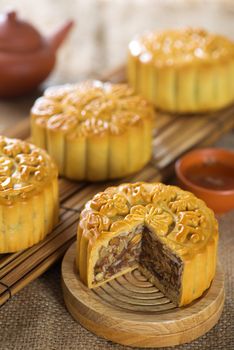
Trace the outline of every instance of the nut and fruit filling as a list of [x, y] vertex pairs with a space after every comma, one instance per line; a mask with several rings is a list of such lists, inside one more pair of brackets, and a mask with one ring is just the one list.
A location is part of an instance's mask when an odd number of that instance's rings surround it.
[[110, 240], [107, 246], [102, 246], [99, 251], [99, 257], [95, 265], [94, 270], [94, 282], [101, 282], [106, 280], [110, 278], [116, 274], [129, 267], [135, 266], [139, 259], [141, 248], [141, 238], [143, 227], [139, 226], [132, 231], [119, 234], [121, 235], [116, 236]]
[[140, 257], [140, 265], [145, 269], [149, 271], [152, 276], [152, 282], [158, 281], [157, 285], [163, 287], [165, 294], [170, 296], [175, 302], [180, 299], [181, 289], [181, 282], [183, 270], [183, 264], [180, 258], [177, 256], [157, 238], [155, 234], [151, 233], [146, 227], [142, 234], [142, 243]]

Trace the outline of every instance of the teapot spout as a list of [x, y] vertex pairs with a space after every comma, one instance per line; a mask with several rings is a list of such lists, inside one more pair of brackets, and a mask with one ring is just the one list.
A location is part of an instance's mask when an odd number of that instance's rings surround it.
[[71, 20], [67, 22], [61, 27], [52, 34], [48, 39], [48, 41], [52, 49], [55, 51], [57, 50], [64, 40], [73, 26], [74, 24], [75, 23]]

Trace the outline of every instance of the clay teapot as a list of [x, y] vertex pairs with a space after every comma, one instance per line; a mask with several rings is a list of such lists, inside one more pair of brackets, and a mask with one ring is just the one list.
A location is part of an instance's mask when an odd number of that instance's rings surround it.
[[53, 69], [56, 59], [56, 51], [63, 41], [74, 23], [70, 20], [56, 32], [47, 38], [40, 35], [40, 34], [32, 25], [17, 18], [16, 12], [11, 11], [4, 14], [0, 15], [0, 97], [5, 97], [18, 96], [26, 93], [37, 87], [49, 74]]

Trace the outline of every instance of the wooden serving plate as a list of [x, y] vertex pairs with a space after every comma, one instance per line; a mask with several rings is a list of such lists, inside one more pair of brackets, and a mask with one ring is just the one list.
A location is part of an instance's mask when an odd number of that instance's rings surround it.
[[75, 320], [79, 321], [84, 327], [99, 336], [117, 343], [134, 347], [155, 347], [172, 346], [192, 341], [207, 332], [216, 324], [220, 317], [223, 308], [224, 300], [224, 277], [219, 265], [215, 277], [211, 286], [203, 295], [203, 296], [188, 306], [179, 308], [169, 301], [158, 289], [145, 279], [137, 269], [102, 286], [92, 290], [88, 289], [80, 280], [75, 268], [75, 242], [67, 252], [63, 260], [62, 267], [62, 284], [65, 303], [69, 311]]

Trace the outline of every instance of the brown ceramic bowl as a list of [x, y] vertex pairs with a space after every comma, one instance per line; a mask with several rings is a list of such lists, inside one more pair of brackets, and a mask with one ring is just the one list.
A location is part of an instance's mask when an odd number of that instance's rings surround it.
[[182, 188], [192, 192], [198, 197], [204, 200], [208, 206], [217, 213], [223, 213], [232, 209], [234, 209], [234, 152], [228, 150], [216, 148], [207, 148], [205, 149], [197, 149], [186, 154], [177, 161], [175, 165], [175, 169], [177, 177]]

